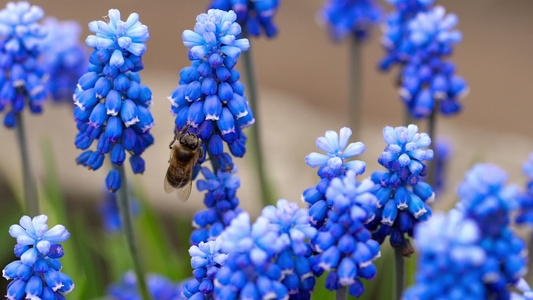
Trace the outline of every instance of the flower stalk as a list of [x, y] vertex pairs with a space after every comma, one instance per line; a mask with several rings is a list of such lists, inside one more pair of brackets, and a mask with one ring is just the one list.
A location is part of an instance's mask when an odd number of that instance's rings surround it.
[[340, 286], [339, 289], [336, 290], [335, 296], [335, 300], [346, 300], [347, 298], [347, 287], [345, 286]]
[[135, 236], [133, 225], [133, 219], [131, 214], [130, 201], [128, 194], [127, 180], [125, 171], [123, 165], [117, 166], [113, 163], [113, 168], [119, 172], [122, 184], [121, 188], [117, 192], [117, 201], [121, 218], [123, 223], [123, 228], [125, 235], [128, 249], [132, 259], [137, 280], [140, 294], [143, 300], [150, 300], [150, 297], [144, 275], [145, 273], [141, 261]]
[[26, 211], [28, 215], [33, 216], [39, 215], [39, 202], [37, 190], [36, 183], [33, 177], [30, 160], [26, 136], [23, 120], [21, 112], [15, 114], [16, 122], [17, 124], [16, 129], [16, 133], [21, 155], [23, 174], [24, 197], [25, 201], [25, 205]]
[[400, 300], [402, 297], [403, 290], [405, 282], [404, 259], [404, 257], [402, 253], [402, 248], [400, 247], [396, 247], [395, 246], [394, 251], [395, 274], [395, 275], [393, 300]]

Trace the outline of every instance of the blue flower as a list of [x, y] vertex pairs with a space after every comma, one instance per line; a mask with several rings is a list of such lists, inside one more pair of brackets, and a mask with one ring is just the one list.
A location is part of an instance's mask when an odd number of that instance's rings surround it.
[[[182, 285], [173, 283], [168, 279], [158, 274], [148, 274], [146, 277], [147, 286], [150, 294], [153, 299], [164, 300], [168, 300], [187, 299], [182, 296]], [[113, 299], [122, 300], [141, 300], [142, 298], [138, 293], [136, 276], [132, 270], [128, 272], [126, 272], [119, 283], [113, 284], [108, 287], [108, 295], [113, 297]]]
[[12, 237], [17, 239], [17, 244], [15, 247], [15, 255], [20, 259], [8, 264], [3, 271], [3, 275], [6, 279], [14, 281], [9, 284], [6, 297], [11, 300], [28, 299], [64, 299], [64, 295], [69, 293], [73, 290], [74, 285], [70, 277], [65, 274], [60, 272], [62, 266], [59, 260], [64, 254], [62, 246], [59, 243], [65, 242], [70, 236], [70, 234], [63, 225], [57, 225], [50, 229], [47, 224], [48, 218], [46, 215], [40, 215], [32, 219], [27, 216], [23, 216], [20, 220], [20, 225], [16, 224], [10, 227], [9, 232]]
[[435, 144], [437, 156], [434, 164], [435, 172], [435, 184], [434, 189], [436, 194], [441, 193], [446, 190], [447, 182], [448, 168], [449, 162], [453, 151], [452, 144], [450, 140], [442, 138], [438, 138]]
[[[109, 154], [111, 162], [115, 165], [119, 166], [123, 164], [126, 158], [126, 151], [131, 154], [130, 161], [134, 173], [143, 173], [145, 168], [144, 161], [141, 156], [145, 149], [153, 143], [153, 138], [149, 131], [154, 125], [153, 117], [148, 109], [152, 102], [152, 94], [149, 88], [140, 83], [140, 78], [137, 72], [143, 69], [142, 57], [146, 48], [144, 43], [149, 37], [148, 28], [140, 22], [138, 14], [132, 13], [125, 22], [120, 20], [120, 12], [112, 8], [109, 12], [109, 22], [99, 21], [94, 21], [89, 24], [89, 29], [97, 35], [89, 35], [85, 43], [90, 47], [94, 47], [94, 51], [90, 54], [88, 72], [80, 77], [73, 98], [77, 107], [74, 111], [74, 117], [79, 131], [75, 141], [76, 147], [85, 151], [77, 159], [77, 163], [87, 167], [92, 170], [97, 170], [102, 166], [105, 156]], [[121, 184], [117, 171], [110, 171], [105, 182], [109, 190], [113, 192], [120, 188]], [[97, 140], [97, 151], [87, 149]]]
[[[106, 190], [105, 193], [106, 194], [103, 200], [99, 206], [99, 213], [101, 214], [104, 228], [106, 232], [113, 233], [122, 230], [122, 224], [118, 206], [117, 202], [116, 195]], [[140, 206], [136, 198], [132, 198], [130, 202], [132, 215], [138, 215], [140, 210]]]
[[483, 272], [483, 282], [486, 286], [488, 295], [494, 295], [501, 299], [508, 299], [509, 293], [505, 287], [518, 281], [526, 272], [527, 258], [524, 241], [514, 234], [509, 225], [509, 214], [519, 207], [520, 192], [517, 186], [506, 186], [507, 174], [495, 165], [487, 164], [478, 164], [467, 173], [464, 181], [459, 187], [458, 193], [461, 199], [457, 206], [467, 216], [479, 224], [482, 236], [480, 244], [487, 254], [487, 261], [484, 265]]
[[326, 280], [326, 287], [331, 290], [337, 289], [343, 286], [348, 286], [350, 294], [359, 297], [365, 290], [360, 278], [371, 279], [376, 275], [376, 269], [372, 261], [380, 256], [380, 244], [371, 239], [371, 233], [365, 228], [365, 224], [369, 219], [378, 199], [371, 192], [374, 188], [374, 183], [368, 179], [360, 183], [356, 181], [356, 173], [350, 169], [345, 176], [333, 179], [326, 192], [327, 201], [331, 207], [327, 214], [327, 220], [312, 243], [319, 254], [316, 258], [316, 268], [330, 272]]
[[278, 201], [277, 207], [270, 206], [265, 208], [260, 216], [252, 226], [248, 213], [242, 213], [233, 219], [230, 226], [226, 228], [220, 237], [222, 241], [222, 251], [228, 254], [225, 265], [216, 273], [215, 296], [219, 299], [235, 299], [239, 298], [250, 299], [285, 299], [289, 296], [309, 298], [309, 293], [313, 288], [316, 280], [312, 277], [311, 258], [312, 252], [306, 241], [315, 237], [316, 231], [309, 222], [307, 210], [300, 210], [295, 203], [290, 203], [283, 199]]
[[8, 2], [5, 9], [0, 11], [0, 111], [7, 110], [3, 125], [10, 127], [16, 126], [15, 115], [21, 112], [26, 104], [32, 113], [41, 113], [43, 104], [46, 99], [45, 70], [37, 61], [40, 54], [40, 46], [46, 37], [46, 30], [37, 22], [43, 18], [44, 14], [43, 10], [37, 6], [31, 6], [28, 2], [23, 1], [19, 2]]
[[433, 150], [424, 148], [431, 146], [431, 138], [425, 133], [418, 133], [418, 127], [412, 124], [407, 127], [385, 127], [383, 131], [384, 141], [388, 144], [378, 160], [388, 171], [377, 171], [372, 174], [371, 179], [376, 185], [372, 192], [377, 198], [376, 206], [366, 227], [372, 231], [373, 238], [381, 244], [387, 236], [391, 235], [390, 242], [393, 247], [409, 247], [405, 234], [412, 236], [414, 227], [418, 222], [426, 220], [431, 216], [431, 210], [428, 204], [434, 200], [434, 191], [430, 185], [420, 180], [420, 176], [424, 176], [427, 172], [427, 166], [422, 162], [433, 159]]
[[533, 224], [533, 153], [530, 153], [528, 160], [524, 163], [522, 169], [528, 180], [526, 190], [521, 194], [520, 201], [520, 209], [518, 214], [516, 218], [516, 222], [520, 224], [526, 224], [530, 225]]
[[187, 127], [189, 132], [198, 134], [208, 151], [219, 159], [223, 152], [223, 142], [227, 143], [233, 156], [242, 157], [245, 153], [246, 135], [241, 131], [255, 122], [252, 112], [244, 95], [244, 85], [239, 81], [240, 75], [234, 67], [241, 52], [249, 49], [249, 40], [237, 38], [241, 31], [241, 27], [236, 21], [237, 15], [232, 11], [227, 12], [220, 10], [210, 9], [207, 14], [200, 14], [197, 18], [197, 22], [194, 31], [184, 30], [182, 37], [185, 46], [190, 47], [189, 55], [192, 65], [181, 70], [179, 87], [175, 89], [169, 98], [172, 104], [171, 111], [176, 118], [175, 122], [178, 132]]
[[240, 177], [233, 176], [239, 169], [235, 166], [232, 172], [228, 172], [223, 169], [218, 170], [216, 176], [212, 171], [205, 167], [201, 168], [201, 172], [205, 178], [197, 181], [197, 186], [199, 191], [206, 191], [204, 202], [208, 209], [200, 211], [194, 216], [193, 225], [196, 229], [191, 236], [191, 244], [196, 245], [202, 242], [206, 242], [210, 240], [214, 240], [219, 236], [226, 226], [228, 226], [233, 218], [242, 211], [238, 208], [239, 200], [236, 195], [237, 190], [240, 186]]
[[192, 298], [197, 299], [204, 299], [204, 297], [211, 297], [214, 290], [214, 283], [215, 277], [218, 271], [225, 263], [228, 254], [221, 252], [222, 241], [219, 236], [216, 240], [207, 242], [200, 242], [197, 246], [194, 245], [188, 250], [191, 257], [191, 265], [194, 270], [193, 272], [194, 278], [190, 280], [185, 284], [183, 292], [184, 296], [188, 299]]
[[360, 39], [365, 39], [373, 25], [374, 26], [380, 21], [382, 13], [381, 7], [373, 0], [328, 0], [323, 6], [320, 14], [322, 19], [326, 22], [330, 29], [331, 34], [334, 39], [338, 40], [350, 35], [352, 35]]
[[415, 243], [418, 253], [418, 269], [415, 285], [404, 292], [403, 299], [488, 299], [488, 295], [483, 282], [483, 270], [488, 260], [488, 255], [481, 245], [482, 233], [477, 223], [473, 220], [466, 217], [461, 211], [451, 210], [447, 215], [437, 214], [428, 221], [418, 226], [415, 231]]
[[246, 28], [247, 33], [253, 36], [260, 36], [263, 30], [267, 37], [274, 37], [278, 31], [277, 27], [273, 22], [274, 17], [280, 4], [280, 0], [213, 0], [210, 6], [211, 9], [218, 9], [226, 11], [233, 10], [236, 14], [238, 23]]
[[511, 300], [532, 300], [533, 298], [533, 292], [531, 288], [527, 282], [522, 278], [518, 280], [518, 281], [515, 285], [516, 288], [524, 294], [512, 293], [511, 294]]
[[87, 70], [86, 51], [80, 42], [81, 27], [76, 21], [59, 21], [53, 17], [45, 18], [43, 25], [47, 30], [48, 34], [43, 42], [40, 60], [44, 66], [49, 76], [47, 83], [49, 92], [54, 100], [66, 100], [71, 98], [76, 86], [78, 78], [82, 76]]

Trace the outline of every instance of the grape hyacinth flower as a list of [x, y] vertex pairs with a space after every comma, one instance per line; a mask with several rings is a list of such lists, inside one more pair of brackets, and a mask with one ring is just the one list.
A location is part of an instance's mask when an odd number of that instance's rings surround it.
[[210, 9], [218, 9], [226, 11], [232, 10], [236, 13], [237, 17], [236, 21], [246, 29], [247, 34], [254, 36], [260, 36], [262, 32], [269, 38], [274, 37], [278, 31], [277, 27], [273, 22], [274, 17], [280, 4], [280, 0], [213, 0], [210, 6]]
[[533, 153], [530, 153], [528, 160], [524, 163], [522, 169], [528, 180], [525, 192], [521, 194], [520, 201], [520, 207], [519, 212], [516, 218], [516, 222], [519, 224], [528, 224], [529, 226], [533, 225]]
[[461, 211], [453, 209], [447, 215], [437, 214], [428, 221], [419, 225], [415, 230], [415, 243], [418, 253], [418, 268], [415, 285], [404, 292], [402, 300], [414, 299], [426, 300], [435, 299], [489, 299], [482, 280], [484, 267], [488, 257], [481, 244], [482, 234], [479, 226], [474, 220], [467, 218]]
[[525, 279], [522, 278], [518, 280], [518, 281], [515, 285], [515, 286], [519, 291], [523, 293], [524, 294], [514, 293], [516, 292], [511, 293], [511, 297], [510, 300], [533, 300], [533, 291], [530, 286], [525, 280]]
[[[153, 143], [153, 138], [150, 131], [154, 124], [153, 117], [148, 109], [152, 102], [151, 98], [152, 94], [148, 87], [140, 83], [140, 78], [137, 72], [143, 69], [142, 56], [146, 49], [145, 43], [149, 37], [148, 28], [139, 21], [139, 14], [131, 13], [126, 21], [120, 20], [120, 12], [112, 8], [109, 12], [109, 22], [99, 21], [94, 21], [89, 24], [89, 29], [96, 35], [89, 35], [86, 40], [87, 46], [95, 48], [89, 59], [89, 71], [80, 77], [73, 99], [77, 107], [74, 111], [74, 117], [79, 131], [75, 143], [76, 147], [84, 151], [77, 159], [77, 163], [87, 167], [92, 170], [98, 170], [102, 165], [106, 154], [110, 155], [111, 162], [116, 166], [121, 166], [126, 159], [126, 151], [131, 154], [129, 161], [135, 174], [144, 172], [145, 163], [141, 156], [145, 149]], [[106, 186], [112, 193], [121, 187], [121, 179], [118, 170], [111, 170], [108, 174], [106, 180]], [[87, 149], [97, 140], [97, 151]]]
[[429, 116], [435, 107], [440, 107], [440, 111], [446, 115], [454, 114], [461, 109], [461, 99], [465, 97], [468, 92], [468, 87], [465, 80], [455, 74], [455, 65], [451, 62], [445, 61], [444, 57], [452, 53], [453, 45], [459, 43], [462, 37], [459, 31], [453, 29], [459, 21], [455, 14], [446, 15], [443, 7], [439, 6], [425, 12], [421, 12], [408, 23], [408, 38], [406, 42], [412, 51], [409, 59], [402, 70], [400, 96], [407, 105], [412, 115], [417, 118]]
[[[430, 185], [420, 180], [420, 177], [426, 175], [427, 169], [424, 161], [433, 159], [433, 150], [425, 149], [431, 145], [431, 138], [425, 133], [418, 133], [418, 127], [412, 124], [407, 127], [399, 127], [393, 128], [388, 126], [383, 129], [384, 140], [388, 145], [377, 161], [388, 170], [386, 171], [377, 171], [372, 174], [371, 179], [377, 185], [373, 191], [378, 200], [372, 217], [367, 226], [371, 231], [373, 238], [381, 244], [387, 235], [391, 235], [390, 242], [393, 247], [400, 247], [408, 251], [409, 246], [405, 234], [413, 236], [413, 228], [418, 222], [426, 220], [431, 216], [431, 210], [428, 204], [434, 200], [434, 191]], [[410, 255], [409, 251], [404, 255]]]
[[[149, 291], [152, 299], [163, 300], [170, 300], [187, 299], [182, 296], [182, 285], [174, 283], [162, 275], [156, 274], [148, 274], [146, 277]], [[130, 271], [125, 273], [120, 282], [113, 284], [108, 287], [108, 295], [117, 300], [142, 300], [141, 296], [138, 294], [136, 277], [134, 272]]]
[[[122, 222], [120, 218], [119, 209], [116, 195], [106, 190], [104, 199], [99, 206], [99, 212], [102, 218], [103, 226], [104, 230], [109, 233], [114, 233], [120, 231], [122, 228]], [[139, 214], [140, 210], [140, 205], [136, 199], [131, 199], [131, 212], [134, 216]]]
[[194, 278], [189, 280], [183, 287], [183, 295], [188, 299], [212, 299], [213, 295], [215, 277], [218, 271], [225, 263], [228, 254], [221, 252], [222, 241], [219, 236], [217, 239], [206, 242], [201, 242], [197, 245], [194, 245], [188, 250], [191, 257], [191, 265], [194, 270], [193, 273]]
[[435, 184], [434, 189], [436, 194], [441, 193], [446, 190], [448, 181], [447, 177], [448, 169], [453, 150], [451, 141], [443, 138], [438, 138], [435, 144], [437, 154], [435, 158], [435, 162], [434, 166], [435, 170]]
[[31, 6], [28, 2], [23, 1], [19, 2], [8, 2], [5, 8], [0, 11], [0, 111], [7, 111], [4, 120], [4, 125], [10, 129], [16, 126], [16, 115], [20, 114], [26, 105], [32, 113], [41, 113], [42, 105], [47, 96], [47, 90], [45, 84], [45, 71], [42, 65], [37, 61], [41, 52], [40, 46], [44, 41], [47, 31], [37, 22], [43, 18], [45, 12], [38, 6]]
[[308, 299], [315, 282], [312, 276], [311, 249], [306, 242], [315, 237], [316, 231], [309, 222], [309, 216], [306, 209], [299, 209], [297, 205], [282, 199], [277, 202], [277, 207], [269, 206], [263, 209], [261, 216], [251, 226], [249, 215], [243, 212], [233, 219], [230, 226], [225, 229], [221, 236], [223, 252], [228, 254], [225, 265], [217, 272], [215, 286], [215, 299], [286, 299], [290, 297]]
[[477, 164], [466, 174], [464, 182], [459, 186], [458, 193], [461, 199], [456, 206], [464, 212], [465, 216], [477, 222], [481, 233], [481, 240], [478, 244], [486, 251], [487, 259], [483, 266], [483, 279], [489, 298], [493, 296], [497, 299], [508, 299], [509, 295], [508, 286], [517, 282], [526, 273], [527, 259], [527, 252], [524, 241], [515, 235], [509, 225], [510, 213], [519, 207], [520, 192], [517, 186], [506, 186], [507, 174], [495, 165], [487, 164]]
[[316, 268], [330, 272], [326, 280], [326, 287], [331, 290], [336, 290], [342, 287], [347, 287], [350, 294], [357, 297], [361, 296], [364, 291], [364, 287], [360, 278], [371, 279], [376, 275], [376, 269], [372, 261], [380, 256], [380, 248], [379, 243], [371, 239], [371, 233], [365, 228], [365, 224], [371, 215], [377, 202], [376, 198], [371, 192], [374, 188], [374, 183], [369, 179], [357, 183], [355, 171], [349, 170], [345, 176], [333, 179], [326, 192], [326, 197], [331, 206], [327, 213], [327, 220], [312, 243], [319, 254], [316, 259]]
[[45, 215], [40, 215], [32, 219], [28, 216], [23, 216], [20, 220], [20, 225], [16, 224], [10, 227], [9, 232], [12, 237], [17, 239], [17, 243], [14, 250], [16, 256], [21, 259], [8, 264], [3, 270], [3, 275], [7, 280], [14, 280], [9, 284], [6, 297], [10, 300], [33, 299], [51, 300], [58, 299], [65, 299], [64, 295], [69, 293], [73, 290], [74, 285], [70, 277], [60, 271], [62, 266], [59, 260], [64, 254], [62, 246], [59, 243], [65, 242], [70, 236], [70, 234], [63, 225], [57, 225], [49, 230], [47, 225], [48, 217]]
[[42, 53], [40, 60], [44, 66], [49, 76], [47, 83], [47, 88], [51, 95], [53, 100], [59, 101], [71, 99], [79, 78], [87, 71], [86, 52], [80, 41], [81, 27], [76, 21], [59, 21], [52, 17], [44, 19], [43, 25], [47, 30], [48, 34], [42, 45]]
[[246, 138], [242, 130], [255, 122], [251, 110], [244, 95], [244, 85], [239, 81], [240, 75], [234, 67], [241, 52], [248, 50], [250, 45], [248, 39], [236, 39], [241, 32], [241, 27], [236, 21], [237, 15], [232, 11], [227, 12], [220, 10], [210, 9], [207, 14], [203, 13], [198, 16], [194, 31], [184, 30], [182, 37], [185, 46], [190, 47], [189, 55], [192, 65], [181, 70], [179, 87], [175, 89], [169, 98], [172, 104], [171, 111], [176, 117], [175, 122], [176, 128], [180, 131], [187, 126], [189, 132], [198, 134], [210, 156], [215, 156], [219, 161], [223, 151], [223, 142], [227, 143], [232, 156], [242, 157], [246, 150], [245, 146]]
[[327, 0], [320, 13], [321, 18], [329, 27], [332, 37], [336, 40], [340, 40], [347, 36], [354, 35], [358, 40], [363, 40], [368, 36], [370, 29], [380, 21], [382, 13], [381, 8], [375, 0]]

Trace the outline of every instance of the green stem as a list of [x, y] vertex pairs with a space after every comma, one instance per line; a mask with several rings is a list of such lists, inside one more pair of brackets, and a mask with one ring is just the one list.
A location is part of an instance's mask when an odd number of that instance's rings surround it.
[[340, 286], [339, 289], [336, 290], [335, 296], [335, 300], [346, 300], [348, 295], [347, 294], [347, 287], [343, 286]]
[[137, 244], [135, 237], [129, 197], [128, 194], [128, 190], [126, 174], [123, 165], [117, 166], [113, 164], [113, 168], [119, 171], [121, 180], [121, 187], [117, 192], [117, 201], [128, 248], [133, 261], [134, 269], [137, 278], [138, 288], [143, 300], [151, 300], [146, 284], [144, 275], [145, 273], [140, 258]]
[[[249, 50], [242, 53], [244, 77], [246, 78], [246, 88], [248, 101], [255, 118], [255, 123], [251, 127], [251, 134], [249, 134], [249, 139], [251, 142], [252, 147], [249, 148], [255, 158], [257, 173], [261, 191], [261, 196], [263, 207], [268, 205], [275, 199], [271, 199], [268, 187], [266, 174], [264, 164], [263, 147], [262, 149], [260, 129], [261, 121], [259, 118], [258, 103], [257, 82], [255, 76], [255, 70], [253, 61], [251, 47]], [[246, 38], [248, 37], [245, 26], [244, 25], [242, 35]]]
[[434, 156], [433, 160], [428, 162], [427, 183], [433, 187], [435, 186], [435, 182], [436, 172], [435, 163], [438, 155], [436, 147], [437, 134], [436, 133], [437, 119], [438, 113], [440, 109], [439, 105], [439, 101], [435, 100], [435, 104], [431, 114], [428, 120], [428, 133], [431, 139], [432, 143], [432, 147], [434, 152]]
[[350, 40], [349, 56], [350, 64], [349, 103], [348, 118], [354, 138], [359, 139], [361, 138], [361, 127], [360, 127], [362, 115], [362, 111], [361, 82], [362, 78], [361, 69], [361, 45], [359, 40], [354, 34]]
[[408, 107], [405, 108], [404, 120], [404, 124], [406, 127], [411, 124], [415, 124], [415, 120], [411, 114], [411, 113]]
[[33, 217], [38, 215], [40, 210], [39, 207], [39, 202], [36, 184], [31, 171], [31, 166], [24, 124], [21, 111], [20, 113], [15, 113], [16, 123], [16, 129], [17, 139], [19, 144], [21, 156], [23, 172], [23, 181], [25, 202], [26, 210], [27, 214]]
[[395, 300], [400, 300], [402, 296], [404, 285], [405, 280], [404, 277], [404, 256], [403, 256], [401, 247], [395, 247], [394, 250], [395, 273], [395, 292], [393, 298]]

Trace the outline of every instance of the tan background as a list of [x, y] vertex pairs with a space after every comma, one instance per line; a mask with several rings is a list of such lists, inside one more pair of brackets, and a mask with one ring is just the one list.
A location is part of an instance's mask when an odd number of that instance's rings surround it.
[[[453, 59], [457, 64], [459, 73], [470, 83], [471, 93], [465, 100], [463, 114], [439, 122], [439, 132], [446, 134], [455, 142], [456, 158], [451, 164], [452, 191], [474, 161], [490, 161], [498, 164], [508, 171], [515, 182], [522, 185], [524, 180], [519, 167], [533, 148], [531, 128], [533, 64], [533, 0], [451, 0], [437, 2], [459, 16], [464, 40], [456, 49]], [[276, 20], [280, 30], [279, 36], [273, 40], [255, 39], [251, 41], [257, 65], [261, 101], [259, 115], [264, 129], [263, 136], [267, 154], [267, 165], [281, 198], [298, 201], [301, 191], [317, 183], [316, 171], [306, 166], [303, 160], [306, 154], [315, 150], [314, 141], [328, 129], [338, 130], [347, 124], [346, 107], [348, 46], [344, 43], [334, 45], [315, 19], [322, 0], [284, 0]], [[156, 123], [153, 132], [156, 142], [145, 154], [147, 168], [144, 176], [134, 176], [146, 189], [152, 201], [166, 212], [173, 215], [185, 211], [191, 214], [201, 207], [201, 194], [195, 190], [187, 204], [182, 204], [163, 192], [163, 178], [167, 165], [168, 143], [172, 137], [173, 118], [168, 111], [170, 105], [166, 98], [178, 84], [180, 69], [189, 65], [186, 48], [181, 41], [181, 31], [193, 28], [196, 15], [204, 11], [208, 1], [105, 1], [39, 0], [31, 3], [42, 6], [46, 13], [61, 19], [76, 19], [84, 26], [83, 40], [88, 33], [86, 23], [105, 17], [109, 8], [120, 8], [124, 20], [130, 12], [138, 12], [143, 23], [149, 26], [151, 36], [144, 59], [145, 69], [140, 76], [154, 93], [153, 113]], [[51, 138], [62, 184], [70, 198], [98, 201], [100, 197], [106, 171], [93, 172], [74, 165], [74, 159], [80, 153], [73, 145], [76, 131], [69, 107], [46, 105], [44, 116], [26, 116], [32, 148], [32, 161], [39, 177], [43, 175], [39, 144], [42, 139]], [[386, 125], [398, 126], [402, 124], [403, 108], [393, 84], [395, 73], [381, 74], [375, 67], [383, 52], [379, 44], [380, 31], [376, 29], [363, 50], [363, 65], [364, 129], [360, 136], [368, 148], [362, 158], [368, 163], [367, 175], [380, 167], [375, 162], [385, 145], [381, 139], [381, 128]], [[11, 183], [20, 184], [20, 164], [13, 132], [2, 129], [0, 133], [1, 144], [0, 169]], [[258, 213], [255, 180], [245, 159], [235, 161], [240, 167], [243, 186], [239, 192], [243, 208]]]

